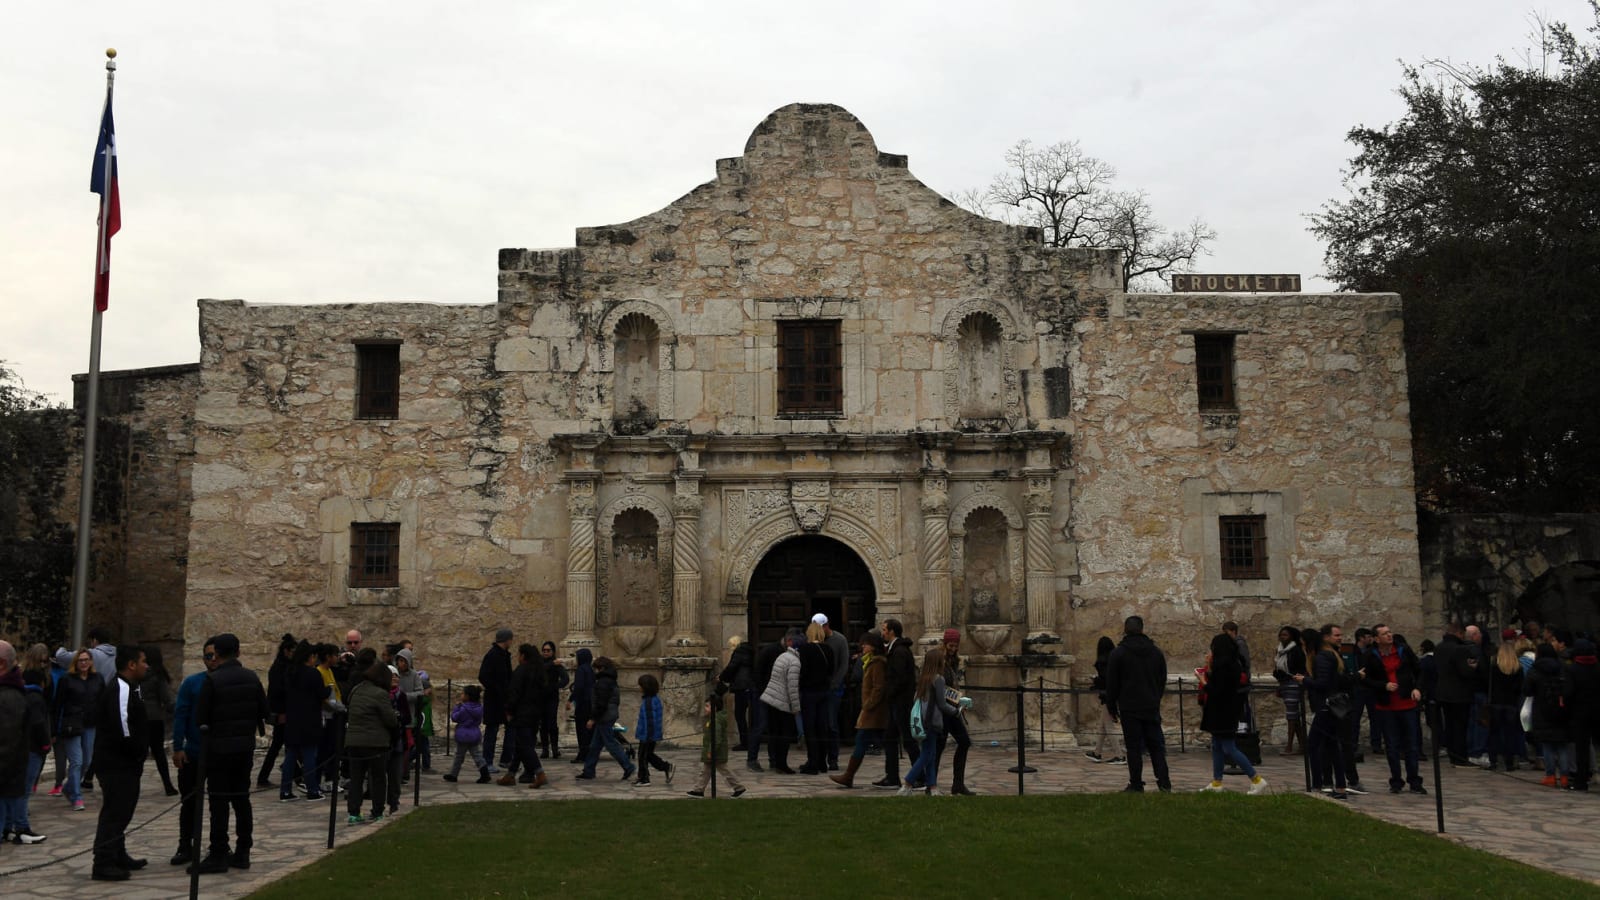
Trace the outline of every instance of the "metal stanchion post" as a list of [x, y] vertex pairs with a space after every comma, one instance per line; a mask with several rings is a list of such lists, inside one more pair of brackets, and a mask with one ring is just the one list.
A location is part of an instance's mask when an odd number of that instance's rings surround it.
[[327, 849], [332, 849], [334, 845], [341, 784], [340, 775], [340, 762], [345, 758], [345, 744], [347, 717], [346, 713], [336, 713], [333, 722], [335, 733], [334, 764], [332, 772], [332, 789], [330, 793], [330, 806], [327, 845]]
[[199, 750], [196, 761], [196, 777], [193, 795], [189, 802], [193, 803], [192, 812], [193, 830], [190, 837], [189, 851], [191, 859], [188, 871], [189, 875], [189, 900], [199, 900], [199, 864], [201, 860], [200, 851], [200, 836], [203, 824], [204, 797], [206, 784], [205, 755], [209, 725], [201, 725], [199, 729], [201, 736]]
[[1303, 683], [1296, 686], [1300, 693], [1300, 721], [1305, 726], [1302, 741], [1301, 752], [1305, 776], [1305, 790], [1310, 793], [1313, 789], [1313, 779], [1310, 760], [1311, 756], [1308, 745], [1310, 736], [1310, 727], [1308, 717], [1307, 692]]
[[446, 724], [445, 728], [446, 740], [445, 756], [453, 756], [453, 734], [454, 728], [449, 725], [449, 716], [453, 707], [453, 679], [447, 679], [447, 701], [445, 707]]
[[[711, 720], [709, 724], [711, 777], [710, 782], [710, 798], [715, 799], [717, 795], [717, 770], [716, 766], [717, 752], [717, 738], [715, 713], [717, 709], [713, 708]], [[641, 760], [638, 765], [646, 765], [647, 763]]]
[[1434, 788], [1437, 822], [1437, 832], [1443, 834], [1446, 830], [1445, 826], [1443, 792], [1442, 785], [1439, 739], [1437, 726], [1438, 716], [1438, 709], [1435, 701], [1429, 700], [1426, 708], [1428, 715], [1428, 722], [1431, 739], [1431, 754], [1433, 759]]
[[413, 800], [413, 807], [420, 806], [421, 761], [422, 755], [420, 741], [426, 740], [426, 736], [421, 734], [421, 728], [413, 728], [412, 765], [413, 770], [412, 779], [414, 793]]
[[1043, 753], [1046, 749], [1045, 718], [1045, 695], [1044, 678], [1040, 675], [1038, 679], [1039, 697], [1039, 718], [1040, 740], [1040, 752]]
[[1025, 714], [1024, 703], [1025, 685], [1019, 681], [1016, 691], [1017, 748], [1018, 758], [1018, 764], [1007, 770], [1018, 775], [1018, 796], [1024, 795], [1024, 775], [1034, 773], [1036, 769], [1027, 765], [1026, 760]]
[[1180, 736], [1180, 753], [1186, 753], [1186, 734], [1184, 718], [1183, 687], [1183, 680], [1181, 676], [1176, 678], [1177, 686], [1178, 708], [1178, 720]]

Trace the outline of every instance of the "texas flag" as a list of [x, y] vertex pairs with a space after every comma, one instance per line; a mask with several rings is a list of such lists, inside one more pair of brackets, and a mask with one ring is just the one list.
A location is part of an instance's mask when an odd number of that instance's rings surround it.
[[98, 241], [94, 298], [96, 312], [104, 312], [108, 306], [110, 254], [110, 238], [120, 230], [120, 210], [116, 150], [111, 102], [108, 95], [92, 168], [91, 191], [101, 196], [101, 216]]

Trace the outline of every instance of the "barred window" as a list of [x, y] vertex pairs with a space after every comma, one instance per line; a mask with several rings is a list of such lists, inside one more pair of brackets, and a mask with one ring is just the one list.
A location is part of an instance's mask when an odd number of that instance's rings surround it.
[[349, 582], [351, 588], [386, 588], [399, 586], [399, 547], [400, 523], [352, 523]]
[[1267, 578], [1267, 552], [1266, 519], [1265, 515], [1247, 515], [1243, 516], [1219, 516], [1219, 529], [1221, 556], [1221, 578], [1228, 580], [1258, 580]]
[[361, 419], [398, 419], [398, 401], [400, 372], [398, 343], [363, 343], [357, 345], [357, 387], [356, 418]]
[[1236, 410], [1234, 360], [1235, 334], [1195, 334], [1195, 360], [1198, 389], [1199, 407], [1201, 411], [1231, 411]]
[[842, 412], [841, 328], [839, 320], [778, 321], [778, 410], [780, 414], [821, 414]]

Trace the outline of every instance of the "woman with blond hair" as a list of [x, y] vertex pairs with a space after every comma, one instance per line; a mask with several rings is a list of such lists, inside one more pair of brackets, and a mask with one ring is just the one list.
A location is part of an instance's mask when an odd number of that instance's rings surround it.
[[832, 651], [826, 644], [826, 631], [820, 624], [813, 621], [805, 631], [806, 643], [799, 647], [800, 671], [801, 724], [807, 752], [806, 763], [798, 769], [800, 773], [809, 775], [824, 774], [827, 770], [826, 743], [828, 734], [825, 719], [825, 714], [833, 669]]
[[1503, 763], [1505, 771], [1515, 771], [1524, 741], [1520, 718], [1525, 675], [1516, 647], [1518, 635], [1508, 628], [1489, 668], [1488, 697], [1489, 730], [1487, 754], [1491, 771]]
[[734, 721], [737, 729], [738, 743], [730, 749], [736, 752], [746, 752], [748, 748], [750, 717], [752, 706], [751, 688], [754, 677], [754, 649], [738, 634], [728, 638], [729, 658], [718, 679], [734, 697]]

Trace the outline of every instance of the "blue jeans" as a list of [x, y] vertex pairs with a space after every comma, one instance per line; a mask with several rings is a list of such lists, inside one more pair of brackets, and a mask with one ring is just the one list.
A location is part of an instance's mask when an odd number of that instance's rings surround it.
[[10, 831], [32, 831], [29, 819], [29, 802], [43, 768], [45, 757], [41, 754], [29, 752], [28, 756], [27, 769], [27, 778], [19, 806], [13, 809], [12, 813], [8, 818]]
[[634, 775], [635, 768], [629, 760], [625, 751], [612, 728], [614, 721], [597, 721], [590, 742], [582, 773], [585, 777], [594, 777], [602, 745], [623, 768], [625, 778]]
[[905, 779], [906, 783], [923, 782], [929, 789], [936, 788], [939, 759], [938, 747], [940, 732], [928, 730], [923, 738], [918, 758], [908, 772]]
[[309, 796], [316, 796], [320, 793], [321, 775], [317, 769], [319, 747], [315, 742], [308, 744], [286, 744], [280, 772], [280, 796], [293, 796], [293, 782], [297, 761], [303, 771], [303, 778]]
[[1543, 753], [1545, 774], [1549, 776], [1556, 775], [1571, 775], [1575, 773], [1575, 744], [1571, 742], [1547, 742], [1539, 742]]
[[[1389, 783], [1392, 788], [1398, 788], [1404, 784], [1414, 788], [1422, 787], [1422, 779], [1419, 773], [1419, 759], [1421, 736], [1419, 714], [1421, 709], [1399, 710], [1380, 709], [1375, 709], [1373, 724], [1382, 731], [1390, 775]], [[1401, 768], [1402, 757], [1405, 766], [1403, 782]]]
[[1256, 776], [1256, 772], [1249, 760], [1237, 747], [1235, 737], [1231, 734], [1212, 734], [1212, 751], [1213, 781], [1220, 783], [1223, 778], [1225, 762], [1231, 761], [1253, 780]]
[[62, 739], [65, 747], [68, 763], [68, 770], [64, 793], [69, 801], [76, 802], [82, 799], [81, 782], [84, 766], [92, 759], [96, 729], [86, 727], [81, 735]]
[[1487, 755], [1489, 746], [1489, 728], [1485, 725], [1480, 724], [1480, 711], [1488, 706], [1488, 698], [1486, 693], [1474, 693], [1469, 714], [1467, 733], [1468, 756], [1474, 758]]

